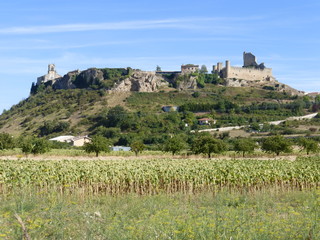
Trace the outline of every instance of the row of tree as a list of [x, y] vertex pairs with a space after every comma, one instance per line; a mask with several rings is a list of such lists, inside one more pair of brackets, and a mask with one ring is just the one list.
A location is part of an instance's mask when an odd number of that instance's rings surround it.
[[[186, 150], [195, 154], [206, 154], [209, 158], [214, 154], [220, 154], [226, 151], [231, 150], [242, 154], [243, 158], [248, 153], [252, 153], [258, 148], [266, 152], [277, 154], [291, 152], [293, 144], [297, 145], [308, 154], [311, 152], [319, 152], [319, 147], [318, 142], [309, 138], [301, 137], [294, 141], [287, 139], [280, 135], [271, 136], [263, 139], [255, 140], [251, 138], [241, 138], [230, 140], [219, 139], [209, 134], [198, 134], [191, 143], [188, 143], [182, 136], [176, 135], [169, 138], [165, 143], [158, 147], [158, 150], [161, 150], [165, 152], [170, 152], [174, 155]], [[14, 141], [13, 137], [6, 133], [0, 133], [0, 150], [11, 149], [19, 146], [24, 154], [42, 154], [48, 151], [52, 148], [58, 148], [65, 147], [65, 144], [48, 141], [42, 138], [28, 137]], [[99, 135], [95, 135], [90, 143], [85, 144], [83, 148], [86, 152], [90, 153], [94, 152], [98, 157], [101, 152], [110, 152], [112, 143], [109, 139]], [[146, 145], [140, 140], [133, 140], [130, 146], [132, 151], [137, 155], [146, 149]]]
[[[277, 157], [281, 153], [291, 153], [294, 142], [287, 139], [280, 135], [271, 136], [259, 141], [258, 142], [251, 138], [239, 138], [232, 141], [232, 146], [230, 147], [228, 143], [222, 139], [218, 139], [208, 134], [199, 134], [194, 140], [191, 146], [180, 136], [174, 136], [168, 139], [163, 145], [158, 148], [165, 152], [170, 152], [174, 155], [184, 150], [188, 150], [195, 154], [206, 154], [209, 158], [214, 154], [220, 154], [231, 149], [239, 153], [241, 153], [244, 158], [246, 153], [253, 153], [255, 149], [259, 148], [265, 152], [277, 154]], [[97, 157], [100, 152], [109, 152], [110, 150], [109, 146], [110, 142], [105, 138], [101, 136], [95, 136], [92, 140], [92, 142], [85, 145], [84, 148], [87, 152], [95, 152]], [[308, 154], [311, 152], [319, 152], [319, 146], [317, 141], [307, 138], [301, 137], [295, 142]], [[145, 146], [142, 141], [133, 141], [130, 146], [132, 151], [137, 155], [145, 149]]]

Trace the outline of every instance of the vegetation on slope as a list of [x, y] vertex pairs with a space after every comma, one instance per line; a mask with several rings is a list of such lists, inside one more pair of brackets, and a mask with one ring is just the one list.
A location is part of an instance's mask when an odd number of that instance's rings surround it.
[[[7, 132], [16, 136], [21, 135], [31, 135], [49, 138], [61, 135], [101, 135], [111, 139], [114, 144], [129, 146], [134, 141], [140, 141], [149, 146], [159, 148], [157, 145], [162, 144], [173, 135], [179, 135], [188, 142], [191, 129], [196, 131], [201, 129], [236, 125], [250, 125], [253, 131], [271, 131], [278, 133], [289, 129], [285, 126], [270, 126], [266, 123], [263, 129], [258, 125], [268, 121], [285, 119], [290, 116], [302, 115], [312, 111], [317, 111], [319, 103], [307, 97], [291, 96], [284, 92], [263, 89], [223, 87], [218, 85], [213, 75], [209, 77], [204, 77], [202, 89], [180, 91], [170, 88], [157, 92], [132, 92], [118, 102], [113, 100], [118, 98], [119, 93], [107, 93], [106, 88], [94, 87], [90, 84], [91, 88], [60, 90], [54, 90], [50, 86], [38, 88], [36, 93], [12, 107], [9, 111], [5, 111], [0, 117], [0, 131]], [[120, 80], [129, 73], [118, 70], [102, 69], [105, 78], [111, 81]], [[202, 126], [198, 124], [198, 119], [204, 117], [215, 119], [216, 123], [209, 126]], [[177, 106], [179, 111], [164, 112], [162, 106]], [[202, 75], [198, 74], [199, 80]]]

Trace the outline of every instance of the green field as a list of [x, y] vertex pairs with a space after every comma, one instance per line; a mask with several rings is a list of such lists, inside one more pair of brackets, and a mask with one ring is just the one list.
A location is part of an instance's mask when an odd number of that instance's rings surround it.
[[32, 239], [319, 239], [320, 235], [320, 157], [301, 157], [296, 160], [248, 160], [174, 159], [169, 158], [149, 159], [81, 160], [0, 160], [0, 185], [1, 189], [0, 222], [0, 239], [21, 239], [27, 235]]
[[226, 188], [231, 189], [258, 189], [268, 187], [276, 187], [280, 189], [296, 189], [315, 188], [320, 185], [320, 157], [311, 157], [309, 158], [299, 158], [295, 161], [287, 160], [224, 160], [202, 159], [132, 159], [102, 160], [41, 160], [0, 160], [0, 187], [4, 193], [14, 187], [35, 187], [39, 189], [56, 188], [64, 191], [81, 188], [92, 193], [101, 193], [122, 194], [129, 193], [150, 194], [179, 192], [188, 193], [196, 193], [202, 191], [215, 191]]
[[186, 194], [172, 194], [144, 195], [130, 194], [113, 196], [104, 194], [90, 195], [79, 192], [63, 193], [25, 190], [12, 192], [6, 196], [1, 196], [0, 215], [0, 239], [23, 239], [23, 230], [14, 215], [16, 213], [23, 221], [30, 239], [186, 239], [320, 239], [320, 192], [315, 190], [309, 191], [280, 191], [270, 189], [246, 193], [232, 192], [222, 192], [215, 194], [208, 192], [194, 195]]

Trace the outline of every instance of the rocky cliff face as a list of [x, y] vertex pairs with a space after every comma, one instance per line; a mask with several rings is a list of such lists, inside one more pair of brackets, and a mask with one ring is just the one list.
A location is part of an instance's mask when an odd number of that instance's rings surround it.
[[189, 77], [189, 78], [179, 82], [177, 86], [178, 91], [179, 90], [192, 89], [196, 89], [197, 87], [197, 81], [196, 77], [192, 76]]
[[[153, 92], [157, 91], [160, 86], [165, 86], [169, 83], [160, 75], [158, 75], [154, 72], [134, 71], [130, 74], [120, 77], [115, 81], [110, 81], [110, 79], [105, 79], [103, 69], [92, 68], [84, 71], [73, 71], [68, 73], [62, 77], [58, 78], [51, 82], [53, 89], [64, 89], [87, 88], [91, 88], [95, 86], [95, 88], [110, 89], [115, 92], [127, 92], [131, 91], [146, 92]], [[106, 83], [110, 83], [112, 87], [106, 88]], [[123, 80], [121, 79], [126, 78]]]
[[155, 72], [151, 72], [135, 71], [131, 76], [122, 81], [118, 84], [111, 90], [114, 92], [127, 92], [131, 91], [146, 92], [153, 92], [157, 91], [160, 86], [168, 85], [168, 84], [164, 79], [164, 78], [155, 74]]
[[87, 86], [98, 85], [104, 80], [103, 71], [99, 69], [95, 68], [91, 68], [84, 71], [83, 71], [78, 75], [73, 83], [79, 88], [86, 88]]
[[261, 88], [269, 90], [273, 90], [282, 92], [286, 92], [291, 95], [296, 95], [300, 96], [304, 95], [304, 92], [302, 91], [297, 90], [285, 84], [283, 84], [275, 80], [269, 81], [256, 80], [254, 81], [250, 80], [234, 79], [226, 79], [226, 86], [229, 87], [244, 87]]
[[76, 88], [75, 84], [73, 84], [73, 80], [76, 78], [77, 74], [77, 72], [69, 72], [69, 73], [65, 75], [61, 78], [56, 80], [53, 84], [53, 88], [56, 89], [72, 89]]

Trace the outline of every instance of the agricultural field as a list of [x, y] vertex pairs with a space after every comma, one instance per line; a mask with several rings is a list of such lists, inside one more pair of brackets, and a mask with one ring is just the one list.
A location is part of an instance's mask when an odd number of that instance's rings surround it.
[[0, 239], [77, 239], [320, 239], [320, 156], [299, 157], [295, 160], [275, 159], [266, 160], [248, 159], [222, 160], [204, 159], [142, 158], [99, 160], [46, 160], [35, 159], [0, 160]]

